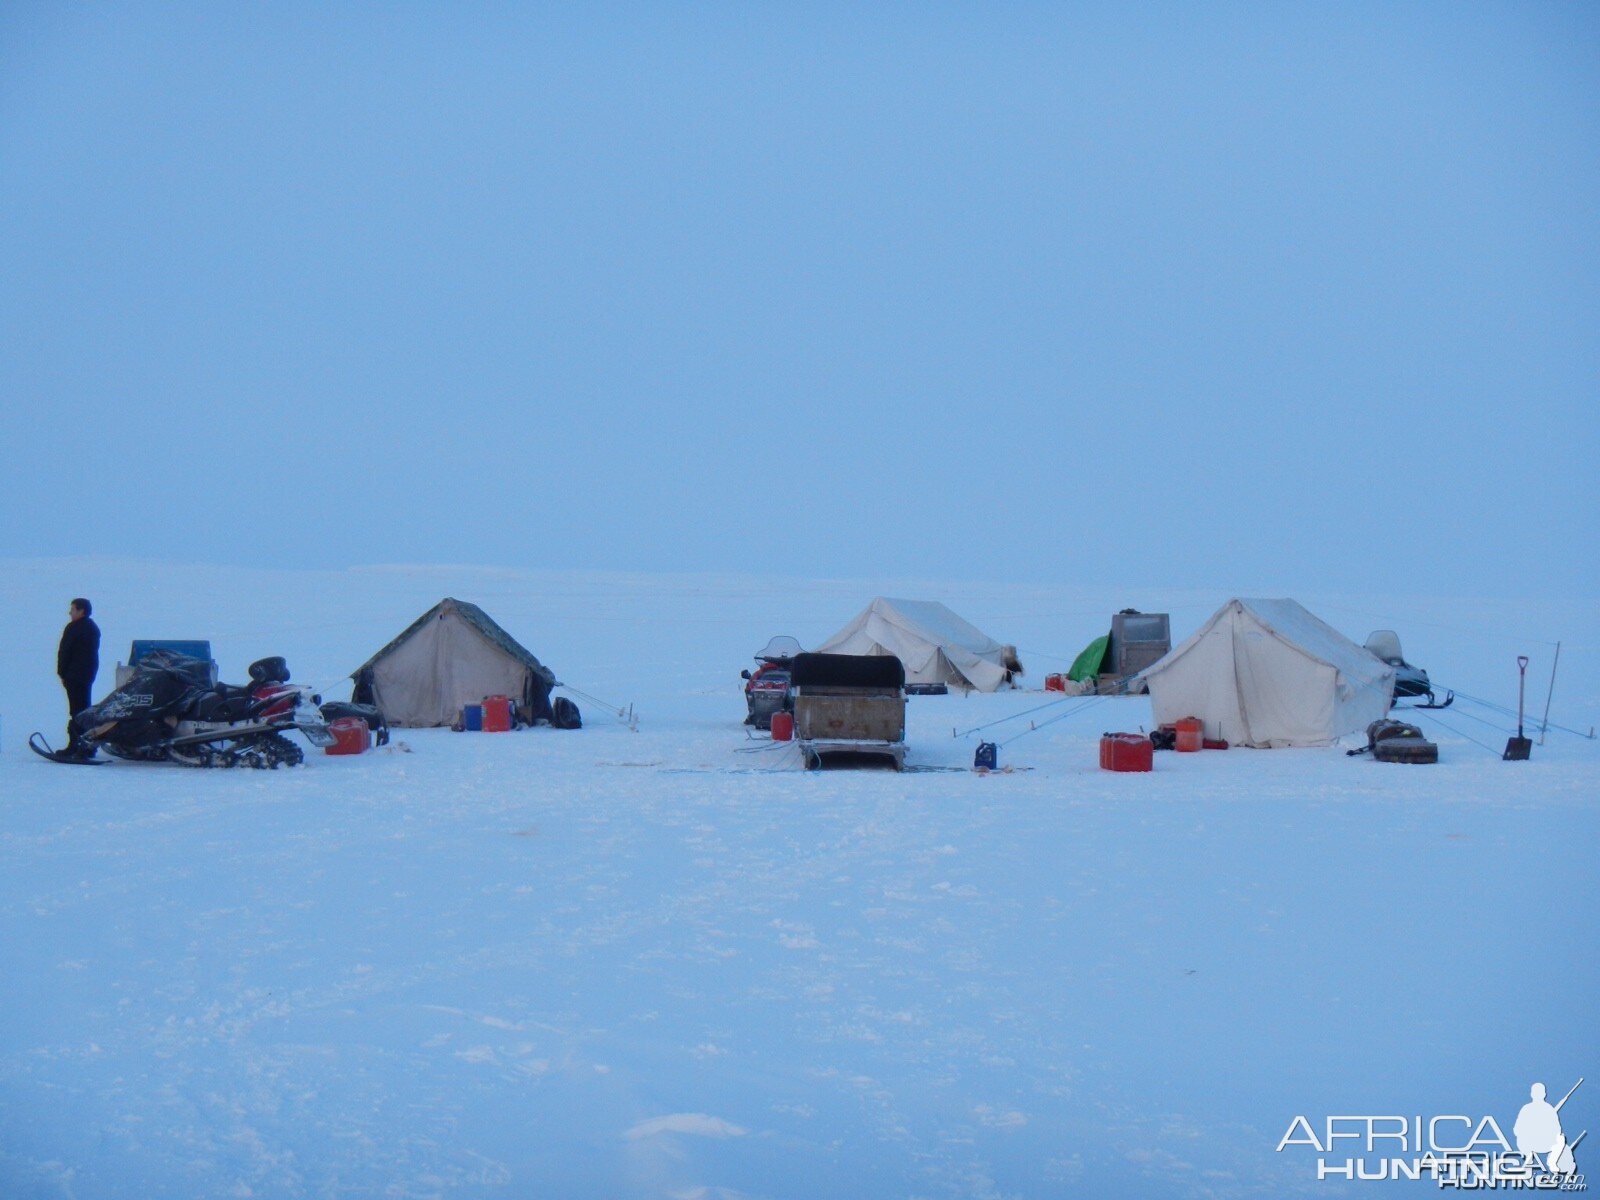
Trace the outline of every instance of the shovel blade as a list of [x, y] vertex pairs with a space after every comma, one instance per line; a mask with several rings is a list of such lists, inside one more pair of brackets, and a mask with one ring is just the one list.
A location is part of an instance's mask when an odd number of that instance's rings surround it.
[[1529, 759], [1533, 742], [1528, 737], [1510, 737], [1503, 755], [1503, 761], [1524, 761]]

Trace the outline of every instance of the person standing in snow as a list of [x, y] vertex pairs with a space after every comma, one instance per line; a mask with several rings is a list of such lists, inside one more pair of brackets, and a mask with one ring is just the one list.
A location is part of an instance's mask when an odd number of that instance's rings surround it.
[[90, 601], [80, 597], [72, 600], [69, 607], [69, 621], [63, 631], [58, 649], [57, 672], [66, 692], [69, 707], [68, 752], [74, 751], [78, 740], [72, 726], [72, 717], [91, 705], [91, 690], [98, 671], [99, 628], [91, 618], [92, 607]]

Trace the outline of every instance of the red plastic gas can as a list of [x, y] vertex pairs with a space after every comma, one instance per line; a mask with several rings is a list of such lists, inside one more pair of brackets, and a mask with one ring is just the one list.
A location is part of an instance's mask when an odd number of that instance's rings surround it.
[[1148, 736], [1134, 733], [1106, 733], [1100, 741], [1100, 765], [1102, 769], [1121, 772], [1150, 772], [1153, 768], [1153, 746]]
[[366, 721], [358, 717], [345, 717], [330, 722], [329, 729], [335, 739], [335, 743], [325, 748], [326, 755], [348, 755], [361, 754], [370, 747], [370, 731]]
[[510, 701], [507, 696], [486, 696], [482, 703], [483, 711], [482, 730], [486, 732], [505, 732], [511, 729]]
[[789, 741], [793, 739], [794, 718], [792, 713], [785, 711], [779, 711], [772, 714], [771, 721], [771, 733], [774, 741]]

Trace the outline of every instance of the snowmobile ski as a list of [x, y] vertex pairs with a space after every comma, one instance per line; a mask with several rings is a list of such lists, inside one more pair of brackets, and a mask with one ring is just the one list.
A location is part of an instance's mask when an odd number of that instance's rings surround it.
[[65, 750], [58, 751], [51, 748], [41, 733], [37, 731], [30, 735], [28, 742], [30, 749], [41, 757], [53, 762], [65, 764], [103, 766], [111, 764], [103, 760], [71, 753]]
[[1436, 701], [1434, 693], [1430, 691], [1425, 693], [1428, 703], [1417, 703], [1394, 707], [1401, 708], [1411, 708], [1423, 710], [1440, 710], [1450, 707], [1453, 703], [1455, 696], [1453, 691], [1447, 691], [1443, 701]]

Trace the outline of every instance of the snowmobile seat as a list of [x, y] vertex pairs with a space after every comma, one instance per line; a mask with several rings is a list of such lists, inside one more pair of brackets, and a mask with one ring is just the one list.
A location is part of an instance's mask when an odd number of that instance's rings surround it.
[[248, 700], [252, 697], [255, 685], [234, 685], [218, 682], [211, 690], [220, 696]]
[[194, 719], [207, 722], [237, 722], [250, 718], [254, 702], [248, 690], [221, 685], [218, 689], [203, 693], [194, 700], [192, 711]]
[[290, 671], [283, 656], [272, 656], [253, 662], [248, 669], [248, 674], [253, 683], [258, 685], [270, 683], [290, 683]]

